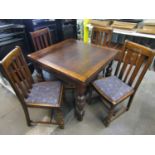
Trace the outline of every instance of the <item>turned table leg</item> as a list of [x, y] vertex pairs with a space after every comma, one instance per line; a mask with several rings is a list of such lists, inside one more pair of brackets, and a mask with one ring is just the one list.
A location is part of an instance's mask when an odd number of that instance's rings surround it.
[[86, 96], [85, 92], [86, 90], [86, 86], [82, 85], [78, 86], [77, 85], [76, 92], [76, 96], [75, 111], [75, 115], [76, 115], [78, 120], [81, 121], [83, 120], [84, 112], [85, 114], [84, 107], [86, 103]]
[[108, 68], [107, 66], [105, 75], [106, 77], [111, 76], [112, 72], [112, 68], [113, 60], [108, 64]]

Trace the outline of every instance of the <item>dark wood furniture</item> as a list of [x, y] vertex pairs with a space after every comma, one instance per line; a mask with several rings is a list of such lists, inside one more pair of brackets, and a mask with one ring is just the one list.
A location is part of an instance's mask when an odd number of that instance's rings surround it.
[[[97, 45], [107, 47], [115, 48], [118, 46], [116, 45], [111, 43], [112, 37], [113, 29], [109, 27], [104, 27], [94, 26], [92, 32], [91, 39], [91, 43]], [[103, 69], [103, 76], [107, 76], [106, 77], [111, 75], [112, 70], [112, 66], [113, 62], [112, 60], [108, 65], [105, 72], [105, 69]]]
[[[52, 44], [52, 39], [51, 34], [48, 28], [43, 28], [45, 29], [41, 29], [30, 33], [31, 35], [32, 40], [35, 51], [40, 50], [49, 46]], [[38, 82], [39, 81], [45, 80], [44, 79], [43, 73], [41, 69], [35, 66], [36, 69], [38, 74], [37, 75]]]
[[26, 58], [27, 54], [29, 54], [28, 51], [30, 50], [27, 37], [26, 35], [25, 26], [21, 24], [14, 24], [9, 22], [8, 20], [0, 19], [0, 60], [2, 60], [10, 51], [11, 50], [17, 45], [21, 47], [22, 48], [24, 57]]
[[32, 38], [33, 43], [35, 50], [35, 51], [45, 48], [50, 45], [52, 44], [51, 34], [50, 33], [48, 28], [43, 28], [45, 29], [41, 29], [30, 33]]
[[[52, 37], [52, 43], [55, 43], [59, 41], [58, 31], [57, 28], [57, 24], [55, 19], [22, 19], [24, 20], [19, 20], [17, 21], [22, 21], [26, 28], [27, 34], [30, 34], [30, 32], [33, 32], [41, 29], [48, 28], [50, 33]], [[29, 42], [31, 45], [31, 38], [29, 35]], [[33, 47], [31, 50], [34, 51]]]
[[98, 45], [105, 46], [110, 46], [111, 41], [112, 37], [112, 32], [113, 32], [112, 28], [106, 27], [95, 27], [97, 26], [93, 27], [91, 39], [91, 43]]
[[58, 19], [54, 20], [56, 21], [57, 30], [58, 34], [58, 40], [61, 41], [71, 38], [77, 39], [77, 20], [75, 19]]
[[82, 120], [84, 113], [84, 107], [86, 102], [85, 99], [86, 99], [85, 95], [87, 86], [89, 85], [91, 81], [95, 79], [98, 74], [113, 58], [117, 53], [117, 51], [113, 49], [98, 47], [94, 45], [89, 45], [85, 44], [81, 41], [80, 41], [73, 39], [69, 39], [51, 46], [29, 55], [27, 56], [35, 63], [36, 63], [42, 68], [49, 71], [54, 72], [56, 76], [64, 81], [74, 84], [76, 86], [75, 91], [76, 91], [75, 100], [76, 101], [75, 108], [75, 113], [78, 119], [78, 120]]
[[[28, 127], [34, 123], [46, 123], [57, 124], [61, 127], [59, 128], [64, 128], [64, 124], [61, 107], [62, 101], [63, 89], [63, 85], [58, 81], [46, 82], [34, 83], [31, 74], [24, 58], [20, 47], [17, 47], [9, 53], [0, 63], [0, 65], [3, 71], [3, 73], [10, 83], [14, 90], [17, 96], [20, 101], [26, 116], [27, 123]], [[28, 113], [28, 108], [38, 108], [51, 109], [52, 113], [51, 114], [51, 119], [49, 122], [41, 121], [34, 121], [30, 120], [29, 111]], [[55, 112], [55, 116], [53, 112], [53, 110]]]
[[[105, 78], [100, 79], [93, 82], [93, 86], [98, 93], [102, 98], [105, 106], [108, 110], [108, 115], [105, 120], [104, 122], [106, 126], [108, 126], [110, 122], [124, 112], [129, 110], [130, 107], [133, 99], [138, 88], [146, 72], [152, 61], [154, 56], [153, 51], [151, 49], [136, 43], [128, 41], [126, 41], [122, 52], [122, 58], [120, 62], [119, 60], [114, 75], [115, 76], [112, 76]], [[126, 108], [122, 108], [119, 110], [117, 109], [121, 102], [128, 98], [130, 96], [127, 106], [124, 107]]]
[[77, 34], [76, 27], [76, 19], [11, 19], [11, 20], [9, 19], [10, 22], [15, 23], [20, 23], [24, 25], [25, 25], [26, 31], [26, 35], [28, 36], [29, 46], [30, 44], [30, 49], [29, 53], [34, 52], [33, 44], [31, 39], [30, 32], [33, 32], [41, 29], [48, 28], [52, 37], [52, 44], [57, 43], [64, 40], [68, 38], [76, 38]]

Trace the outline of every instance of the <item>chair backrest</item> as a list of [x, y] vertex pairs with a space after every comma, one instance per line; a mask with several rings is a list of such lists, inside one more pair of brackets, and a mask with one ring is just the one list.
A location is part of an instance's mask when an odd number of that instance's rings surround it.
[[12, 50], [9, 54], [6, 55], [0, 63], [3, 73], [7, 79], [10, 83], [16, 93], [16, 94], [21, 101], [24, 101], [24, 97], [25, 99], [28, 95], [29, 91], [32, 87], [33, 80], [29, 69], [27, 64], [22, 53], [22, 52], [21, 48], [17, 46], [16, 48]]
[[113, 32], [112, 28], [106, 27], [93, 27], [91, 39], [91, 43], [98, 45], [105, 46], [109, 46], [110, 42], [111, 44], [112, 32]]
[[118, 63], [115, 72], [115, 76], [116, 76], [123, 81], [134, 88], [136, 90], [140, 84], [142, 80], [154, 57], [153, 50], [149, 48], [139, 44], [129, 41], [125, 41], [124, 47], [122, 52], [121, 61], [118, 61]]
[[36, 30], [38, 31], [32, 32], [30, 33], [32, 38], [33, 44], [36, 51], [39, 50], [40, 50], [47, 47], [48, 46], [52, 44], [51, 35], [48, 28], [43, 28], [45, 29]]

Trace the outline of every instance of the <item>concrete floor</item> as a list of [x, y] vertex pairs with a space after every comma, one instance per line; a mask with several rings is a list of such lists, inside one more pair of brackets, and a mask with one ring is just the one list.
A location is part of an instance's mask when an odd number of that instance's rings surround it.
[[[68, 134], [66, 135], [73, 134], [101, 134], [105, 135], [118, 134], [155, 134], [155, 76], [155, 72], [148, 71], [135, 97], [132, 105], [130, 111], [125, 113], [114, 121], [113, 121], [109, 127], [105, 128], [102, 122], [103, 117], [104, 113], [104, 108], [102, 103], [98, 100], [94, 100], [91, 105], [86, 105], [85, 109], [86, 111], [84, 119], [81, 123], [74, 118], [73, 111], [71, 109], [72, 105], [72, 101], [65, 105], [65, 120], [65, 130], [60, 129], [55, 125], [43, 125], [39, 124], [33, 127], [27, 127], [24, 114], [22, 109], [18, 100], [14, 95], [0, 85], [0, 134], [62, 134]], [[37, 109], [32, 109], [30, 112], [33, 119], [47, 119], [49, 116], [49, 111], [45, 110]]]

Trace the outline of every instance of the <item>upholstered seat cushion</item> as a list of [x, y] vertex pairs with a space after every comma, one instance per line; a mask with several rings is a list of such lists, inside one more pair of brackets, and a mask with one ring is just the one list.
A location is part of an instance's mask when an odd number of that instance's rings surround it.
[[96, 89], [101, 95], [114, 104], [117, 104], [120, 100], [121, 102], [121, 99], [126, 97], [130, 95], [134, 92], [133, 88], [129, 86], [123, 82], [115, 76], [109, 76], [111, 77], [104, 78], [94, 81], [94, 83], [93, 84]]
[[26, 101], [27, 105], [36, 106], [36, 105], [41, 106], [53, 107], [57, 107], [61, 106], [59, 104], [60, 98], [62, 94], [62, 86], [61, 82], [57, 81], [53, 81], [49, 82], [42, 82], [33, 84], [33, 86], [31, 92], [30, 91], [28, 98], [24, 101]]

